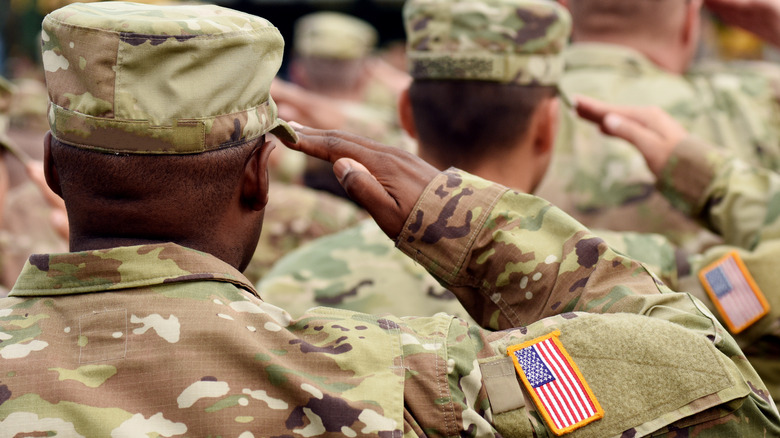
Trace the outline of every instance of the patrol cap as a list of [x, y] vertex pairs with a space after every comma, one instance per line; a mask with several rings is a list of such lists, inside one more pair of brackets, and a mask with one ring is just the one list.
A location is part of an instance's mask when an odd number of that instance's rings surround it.
[[162, 6], [114, 1], [93, 3], [74, 3], [54, 11], [43, 19], [42, 56], [49, 98], [48, 117], [52, 135], [60, 141], [77, 147], [110, 153], [149, 154], [192, 154], [231, 146], [257, 138], [268, 132], [290, 141], [297, 141], [296, 134], [286, 123], [277, 118], [277, 108], [269, 93], [270, 84], [281, 64], [284, 42], [278, 30], [266, 19], [212, 5]]
[[294, 33], [294, 48], [296, 53], [303, 56], [348, 60], [362, 58], [368, 55], [373, 49], [377, 41], [377, 32], [372, 26], [364, 21], [346, 14], [334, 12], [318, 12], [302, 17], [296, 21]]
[[407, 36], [407, 51], [410, 73], [414, 79], [448, 79], [481, 80], [520, 85], [557, 85], [563, 73], [564, 62], [561, 53], [565, 47], [571, 31], [571, 18], [567, 10], [554, 1], [546, 0], [408, 0], [404, 7], [404, 19]]

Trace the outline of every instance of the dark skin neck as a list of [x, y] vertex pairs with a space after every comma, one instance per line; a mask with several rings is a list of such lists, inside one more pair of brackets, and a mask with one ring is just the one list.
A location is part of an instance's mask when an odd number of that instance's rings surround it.
[[223, 193], [216, 195], [215, 205], [202, 205], [210, 198], [199, 193], [169, 192], [160, 189], [145, 195], [142, 190], [125, 199], [96, 198], [72, 183], [64, 190], [51, 152], [50, 139], [48, 135], [44, 147], [44, 164], [47, 182], [54, 192], [63, 197], [67, 206], [70, 229], [70, 251], [85, 251], [123, 246], [130, 246], [171, 242], [211, 254], [240, 270], [245, 269], [252, 257], [260, 234], [268, 192], [267, 164], [273, 146], [260, 144], [248, 150], [246, 159], [238, 183], [229, 190], [230, 194]]

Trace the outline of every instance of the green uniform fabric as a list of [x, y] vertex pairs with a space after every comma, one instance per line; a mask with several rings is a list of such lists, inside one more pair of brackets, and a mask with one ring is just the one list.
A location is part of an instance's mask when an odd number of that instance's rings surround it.
[[[256, 284], [265, 300], [281, 307], [296, 316], [315, 306], [324, 306], [375, 314], [388, 313], [400, 316], [426, 316], [444, 312], [466, 319], [470, 318], [454, 295], [440, 284], [419, 264], [404, 255], [372, 220], [365, 220], [358, 225], [302, 245], [279, 259]], [[640, 261], [668, 285], [674, 283], [680, 270], [678, 265], [689, 261], [677, 253], [675, 248], [662, 235], [597, 231], [598, 235], [606, 241], [613, 249]], [[527, 277], [519, 283], [523, 289], [532, 279]], [[386, 294], [387, 290], [404, 291], [397, 294]]]
[[[724, 238], [726, 244], [713, 247], [691, 260], [694, 273], [731, 251], [736, 250], [765, 296], [771, 308], [770, 313], [736, 336], [748, 358], [766, 383], [776, 402], [780, 400], [780, 307], [780, 278], [777, 274], [777, 256], [780, 252], [780, 177], [777, 173], [749, 165], [694, 138], [690, 138], [676, 147], [659, 183], [659, 189], [680, 209], [697, 219]], [[714, 309], [716, 309], [700, 287], [689, 289]]]
[[[779, 114], [771, 84], [759, 75], [719, 73], [682, 76], [663, 71], [639, 53], [623, 46], [592, 43], [576, 43], [565, 50], [566, 65], [561, 87], [568, 95], [581, 94], [618, 104], [658, 106], [671, 114], [690, 132], [711, 143], [725, 146], [736, 155], [752, 163], [776, 169], [780, 159], [780, 139], [776, 122]], [[590, 228], [659, 233], [667, 236], [675, 243], [695, 253], [718, 241], [712, 234], [704, 232], [697, 223], [676, 210], [654, 188], [655, 179], [639, 153], [624, 141], [604, 136], [594, 124], [577, 119], [570, 111], [563, 111], [552, 163], [543, 181], [535, 193], [563, 209]]]
[[[661, 437], [694, 432], [699, 436], [771, 436], [780, 433], [780, 419], [764, 388], [735, 343], [702, 305], [686, 294], [673, 293], [653, 280], [640, 265], [615, 253], [574, 220], [539, 198], [521, 194], [458, 171], [447, 171], [432, 181], [410, 216], [397, 242], [400, 248], [446, 283], [480, 323], [500, 331], [484, 330], [447, 315], [423, 318], [380, 317], [333, 309], [319, 309], [292, 320], [286, 312], [259, 299], [244, 276], [213, 257], [171, 243], [32, 257], [8, 298], [0, 299], [0, 430], [11, 437], [19, 433], [73, 436], [125, 436], [136, 434], [171, 436], [500, 436], [550, 436], [532, 403], [494, 415], [489, 393], [481, 369], [506, 358], [505, 348], [556, 330], [608, 415], [573, 432], [571, 436], [642, 436], [657, 430]], [[517, 291], [522, 276], [534, 277], [532, 297]]]
[[[469, 320], [468, 315], [452, 293], [442, 286], [419, 264], [404, 255], [371, 219], [343, 231], [313, 241], [282, 257], [257, 284], [263, 299], [285, 309], [296, 317], [313, 306], [325, 306], [375, 314], [389, 313], [400, 316], [428, 316], [443, 312]], [[387, 294], [388, 290], [399, 291], [394, 294]]]

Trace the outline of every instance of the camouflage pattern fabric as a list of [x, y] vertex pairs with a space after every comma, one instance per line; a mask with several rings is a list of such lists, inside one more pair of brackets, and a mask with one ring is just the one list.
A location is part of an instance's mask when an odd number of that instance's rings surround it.
[[[484, 330], [447, 315], [423, 318], [380, 317], [334, 309], [318, 309], [293, 320], [286, 312], [259, 299], [245, 277], [214, 257], [172, 244], [143, 245], [78, 253], [32, 256], [9, 297], [0, 300], [0, 395], [0, 430], [9, 435], [123, 436], [137, 432], [170, 436], [551, 436], [533, 404], [525, 402], [520, 389], [499, 396], [486, 382], [517, 384], [518, 380], [489, 371], [506, 360], [506, 347], [556, 330], [608, 415], [569, 434], [574, 437], [694, 433], [702, 437], [771, 436], [780, 433], [780, 417], [761, 383], [731, 338], [700, 303], [685, 294], [673, 293], [650, 277], [642, 266], [618, 254], [568, 216], [539, 198], [518, 193], [461, 172], [449, 171], [432, 180], [397, 240], [400, 248], [445, 282], [479, 322], [498, 331]], [[522, 402], [503, 410], [507, 397]], [[523, 276], [531, 280], [520, 288]]]
[[[737, 156], [755, 164], [777, 169], [780, 156], [780, 140], [775, 123], [779, 114], [770, 83], [759, 76], [737, 76], [728, 74], [681, 76], [665, 72], [637, 52], [621, 46], [591, 43], [577, 43], [565, 50], [566, 70], [560, 86], [565, 93], [591, 96], [611, 103], [660, 106], [674, 117], [690, 132], [711, 143], [725, 146]], [[655, 189], [655, 179], [639, 153], [630, 145], [618, 139], [607, 138], [593, 125], [578, 119], [568, 111], [563, 111], [551, 165], [544, 179], [535, 193], [563, 209], [591, 228], [658, 233], [665, 235], [677, 245], [695, 253], [717, 242], [717, 238], [671, 206]]]
[[[423, 267], [404, 255], [372, 220], [365, 220], [356, 226], [309, 243], [291, 252], [279, 260], [260, 281], [257, 286], [265, 301], [280, 306], [297, 317], [313, 306], [323, 306], [376, 314], [390, 313], [399, 316], [428, 316], [443, 312], [469, 320], [471, 319], [453, 294], [437, 282]], [[389, 294], [390, 290], [399, 292]]]
[[253, 257], [243, 274], [253, 283], [258, 282], [282, 256], [310, 241], [345, 229], [357, 223], [368, 215], [353, 203], [328, 194], [303, 187], [275, 182], [272, 187], [266, 207], [262, 233]]
[[571, 18], [567, 10], [553, 3], [542, 0], [502, 1], [457, 0], [445, 2], [437, 0], [413, 0], [404, 4], [404, 13], [410, 74], [416, 79], [449, 79], [482, 80], [521, 85], [557, 85], [563, 71], [562, 59], [559, 54], [565, 45], [571, 29]]
[[[69, 145], [107, 152], [185, 154], [203, 152], [256, 139], [268, 132], [293, 141], [297, 140], [294, 131], [277, 117], [277, 108], [269, 94], [270, 84], [281, 64], [284, 42], [278, 30], [265, 19], [212, 5], [152, 7], [135, 3], [110, 2], [68, 5], [44, 17], [42, 35], [42, 57], [50, 99], [49, 122], [54, 137]], [[256, 60], [250, 70], [246, 60]]]
[[[265, 301], [280, 306], [294, 316], [300, 315], [312, 307], [323, 306], [376, 314], [390, 313], [399, 316], [427, 316], [442, 312], [472, 321], [452, 292], [441, 286], [421, 265], [406, 257], [372, 220], [365, 220], [358, 225], [308, 243], [288, 253], [269, 269], [257, 285]], [[652, 272], [668, 285], [676, 285], [681, 263], [688, 263], [687, 259], [678, 254], [675, 247], [661, 235], [596, 231], [597, 235], [605, 240], [614, 250], [640, 261]], [[387, 290], [404, 291], [394, 294], [387, 294]]]
[[[736, 336], [747, 357], [765, 381], [776, 402], [780, 401], [780, 296], [780, 279], [777, 274], [777, 256], [780, 252], [780, 174], [747, 164], [692, 137], [676, 147], [664, 172], [664, 178], [659, 181], [659, 188], [676, 207], [697, 218], [724, 238], [726, 244], [713, 247], [691, 261], [695, 272], [736, 248], [749, 271], [764, 294], [771, 307], [770, 313]], [[714, 307], [700, 286], [691, 290], [713, 309]]]

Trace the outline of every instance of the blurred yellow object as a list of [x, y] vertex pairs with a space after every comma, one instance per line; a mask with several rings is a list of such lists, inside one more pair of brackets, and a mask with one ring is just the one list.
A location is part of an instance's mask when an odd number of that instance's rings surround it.
[[763, 55], [763, 42], [755, 35], [739, 28], [721, 25], [717, 29], [718, 51], [721, 58], [725, 60], [753, 60], [762, 59]]

